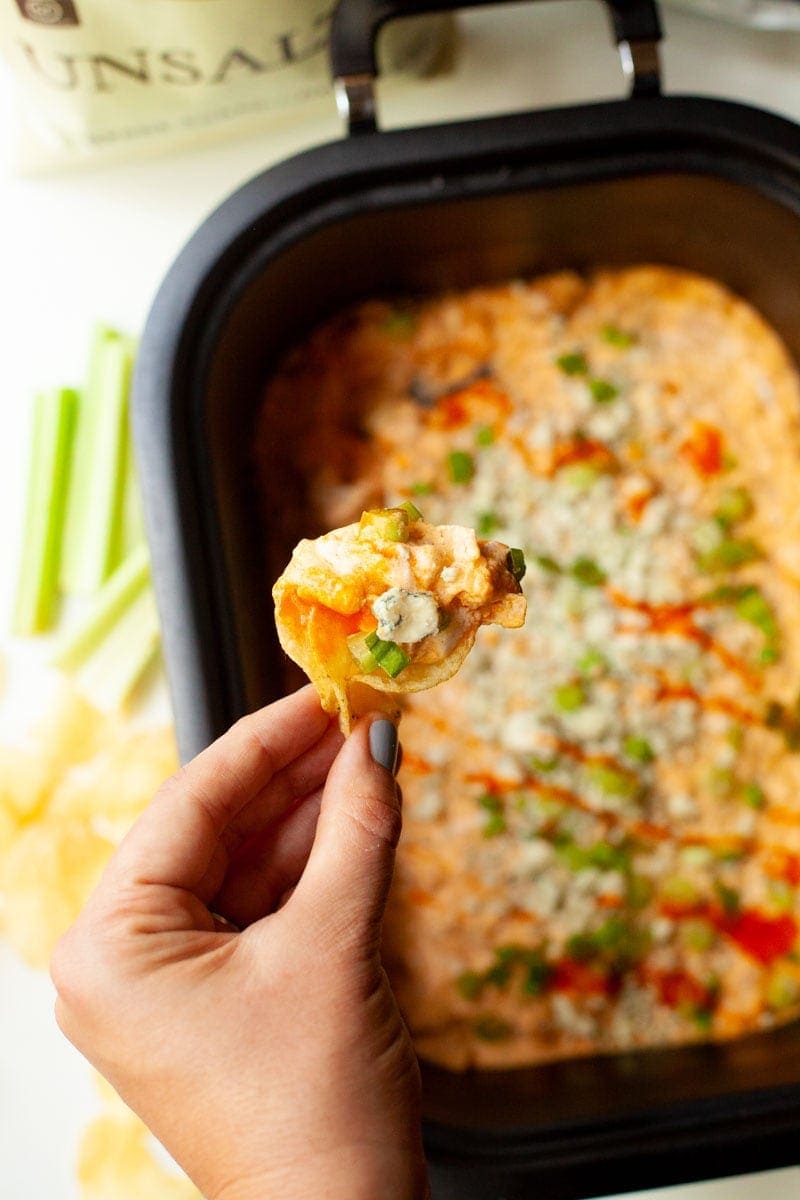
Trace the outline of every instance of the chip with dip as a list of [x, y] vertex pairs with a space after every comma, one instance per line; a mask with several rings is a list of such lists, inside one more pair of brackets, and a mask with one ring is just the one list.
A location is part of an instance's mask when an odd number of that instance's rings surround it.
[[491, 623], [515, 629], [525, 623], [526, 603], [519, 584], [526, 568], [522, 552], [495, 541], [480, 541], [472, 529], [456, 525], [428, 524], [414, 505], [406, 501], [402, 506], [364, 512], [360, 521], [298, 544], [287, 567], [273, 588], [278, 636], [286, 653], [305, 670], [318, 691], [324, 710], [338, 714], [343, 733], [349, 733], [355, 719], [372, 709], [398, 715], [398, 695], [428, 689], [455, 675], [473, 645], [479, 626]]

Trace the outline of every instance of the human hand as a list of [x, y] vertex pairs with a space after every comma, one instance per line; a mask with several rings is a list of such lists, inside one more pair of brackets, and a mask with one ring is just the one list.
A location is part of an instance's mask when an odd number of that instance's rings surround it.
[[56, 1013], [61, 1030], [119, 1091], [210, 1200], [420, 1200], [429, 1193], [420, 1132], [418, 1071], [413, 1051], [380, 962], [380, 928], [402, 818], [393, 772], [397, 733], [383, 718], [364, 718], [346, 744], [309, 687], [243, 720], [165, 784], [120, 846], [80, 918], [55, 949], [51, 970], [58, 994]]

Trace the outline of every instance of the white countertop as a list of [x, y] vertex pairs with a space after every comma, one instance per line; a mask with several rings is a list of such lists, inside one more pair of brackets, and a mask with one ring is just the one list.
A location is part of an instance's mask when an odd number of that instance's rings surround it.
[[[298, 149], [339, 135], [334, 115], [207, 150], [120, 166], [24, 180], [0, 174], [0, 310], [3, 332], [2, 434], [0, 438], [0, 628], [6, 628], [20, 530], [28, 430], [26, 400], [34, 388], [81, 378], [91, 326], [98, 317], [134, 332], [140, 329], [155, 289], [176, 252], [204, 215], [247, 177]], [[572, 3], [474, 12], [466, 19], [457, 67], [450, 75], [385, 98], [381, 106], [386, 126], [557, 104], [623, 94], [620, 71], [599, 6], [587, 0]], [[52, 993], [46, 976], [29, 972], [0, 947], [0, 1194], [4, 1200], [75, 1200], [73, 1162], [77, 1135], [96, 1106], [86, 1066], [58, 1034], [51, 1016]], [[800, 118], [800, 36], [750, 32], [667, 11], [665, 56], [666, 91], [709, 94], [739, 99]], [[800, 1167], [785, 1171], [659, 1191], [659, 1200], [782, 1200], [800, 1193]], [[10, 143], [13, 117], [8, 81], [0, 72], [0, 149]], [[36, 675], [32, 668], [14, 693], [14, 706], [36, 695]]]

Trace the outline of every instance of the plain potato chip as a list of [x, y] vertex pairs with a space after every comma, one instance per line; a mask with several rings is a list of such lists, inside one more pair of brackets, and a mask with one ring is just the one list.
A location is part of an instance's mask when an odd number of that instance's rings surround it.
[[69, 816], [38, 821], [22, 827], [0, 857], [0, 927], [9, 943], [30, 966], [45, 969], [56, 942], [76, 918], [86, 899], [97, 883], [114, 847], [110, 841], [94, 832], [88, 822]]

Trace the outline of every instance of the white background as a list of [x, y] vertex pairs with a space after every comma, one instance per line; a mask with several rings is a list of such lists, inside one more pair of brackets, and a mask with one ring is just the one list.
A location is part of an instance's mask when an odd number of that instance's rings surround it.
[[[4, 629], [18, 548], [28, 429], [28, 398], [35, 387], [81, 379], [91, 325], [99, 318], [134, 332], [140, 329], [154, 291], [175, 253], [204, 215], [241, 181], [296, 149], [339, 135], [334, 113], [286, 129], [204, 151], [68, 175], [19, 180], [7, 170], [0, 179], [0, 626]], [[425, 82], [401, 95], [385, 95], [381, 115], [388, 126], [621, 95], [621, 78], [600, 8], [588, 0], [568, 4], [517, 7], [471, 14], [465, 22], [457, 69], [449, 77]], [[0, 948], [0, 1199], [7, 1200], [75, 1200], [73, 1156], [78, 1135], [95, 1105], [87, 1067], [57, 1033], [51, 1017], [52, 997], [46, 976], [30, 973]], [[668, 11], [665, 56], [667, 90], [741, 99], [800, 119], [800, 35], [749, 32]], [[660, 1200], [780, 1200], [800, 1195], [800, 1167], [788, 1171], [658, 1192]], [[36, 698], [40, 678], [26, 657], [14, 677], [11, 708]], [[0, 72], [0, 142], [9, 150], [15, 124], [8, 81]]]

